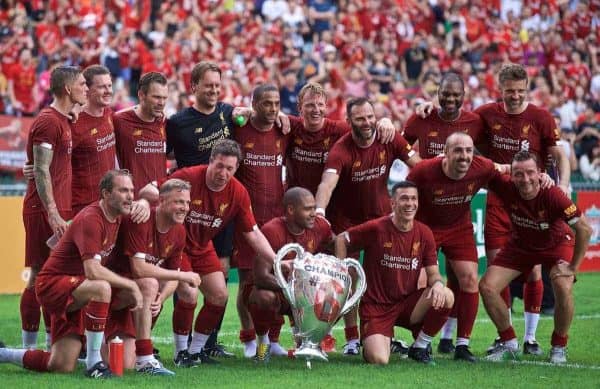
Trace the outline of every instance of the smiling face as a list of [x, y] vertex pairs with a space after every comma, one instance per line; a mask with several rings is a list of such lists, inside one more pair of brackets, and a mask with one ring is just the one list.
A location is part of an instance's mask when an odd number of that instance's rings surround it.
[[354, 137], [360, 140], [365, 141], [371, 140], [375, 135], [376, 116], [373, 107], [368, 101], [363, 104], [353, 106], [349, 114], [348, 121], [351, 126]]
[[452, 178], [459, 178], [465, 175], [468, 171], [473, 160], [474, 146], [471, 137], [462, 133], [456, 133], [448, 137], [444, 151], [445, 155], [444, 159], [447, 161], [447, 165], [449, 176]]
[[215, 71], [207, 70], [203, 75], [199, 82], [192, 86], [192, 89], [198, 106], [204, 109], [215, 109], [221, 90], [221, 77], [219, 73]]
[[130, 176], [124, 175], [116, 175], [113, 179], [113, 186], [110, 192], [103, 190], [103, 198], [108, 208], [113, 215], [128, 215], [131, 211], [132, 204], [134, 197], [134, 187]]
[[438, 98], [442, 113], [447, 116], [451, 116], [452, 117], [456, 115], [460, 109], [463, 103], [464, 95], [464, 90], [461, 83], [457, 81], [448, 81], [443, 83], [440, 87], [438, 91]]
[[289, 205], [291, 212], [291, 218], [293, 221], [293, 223], [301, 229], [310, 229], [314, 227], [316, 216], [316, 202], [314, 196], [309, 193], [306, 195], [301, 197], [297, 203], [293, 205]]
[[190, 201], [190, 190], [179, 190], [175, 189], [160, 196], [161, 205], [161, 209], [164, 209], [165, 214], [167, 215], [170, 222], [174, 224], [183, 224], [185, 220], [185, 217], [189, 211]]
[[325, 95], [308, 92], [303, 97], [299, 104], [299, 111], [303, 119], [305, 126], [309, 129], [314, 129], [314, 130], [322, 128], [324, 122], [327, 105], [326, 104], [327, 101]]
[[540, 171], [536, 162], [532, 159], [528, 159], [523, 161], [513, 161], [511, 168], [511, 179], [517, 188], [522, 198], [526, 199], [526, 200], [534, 198], [538, 193], [540, 189]]
[[112, 80], [110, 74], [104, 74], [102, 75], [95, 75], [92, 80], [92, 82], [88, 88], [88, 105], [96, 107], [107, 107], [111, 105], [112, 101], [113, 93]]
[[512, 114], [516, 114], [521, 112], [523, 108], [527, 94], [527, 79], [521, 80], [507, 80], [503, 81], [500, 85], [501, 96], [507, 113]]
[[416, 188], [412, 187], [407, 187], [405, 188], [401, 187], [396, 189], [391, 199], [391, 203], [394, 214], [399, 221], [404, 222], [408, 222], [414, 220], [418, 207], [418, 192]]

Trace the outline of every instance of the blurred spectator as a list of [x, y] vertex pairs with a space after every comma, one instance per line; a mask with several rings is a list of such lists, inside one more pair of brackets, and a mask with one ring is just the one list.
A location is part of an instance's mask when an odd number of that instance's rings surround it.
[[596, 181], [600, 181], [600, 142], [596, 142], [587, 153], [583, 154], [580, 158], [579, 167], [582, 174], [585, 179]]

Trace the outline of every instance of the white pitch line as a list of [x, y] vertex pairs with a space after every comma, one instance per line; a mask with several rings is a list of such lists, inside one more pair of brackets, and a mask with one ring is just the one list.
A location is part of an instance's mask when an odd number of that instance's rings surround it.
[[[590, 315], [578, 315], [574, 317], [574, 320], [595, 320], [600, 319], [600, 314], [592, 314]], [[172, 337], [153, 337], [153, 340], [159, 343], [172, 343]], [[240, 331], [222, 331], [218, 333], [222, 336], [238, 336]], [[480, 324], [491, 323], [491, 319], [487, 318], [476, 319], [476, 323]], [[550, 316], [541, 316], [539, 321], [550, 321], [554, 318]], [[512, 320], [514, 322], [520, 322], [524, 321], [524, 317], [513, 317]], [[291, 334], [291, 328], [282, 328], [281, 333]], [[335, 330], [343, 330], [344, 326], [338, 325], [332, 328]]]

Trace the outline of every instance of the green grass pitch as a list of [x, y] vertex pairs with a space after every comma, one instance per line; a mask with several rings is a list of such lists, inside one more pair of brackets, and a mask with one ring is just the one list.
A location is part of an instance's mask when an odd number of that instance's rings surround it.
[[[311, 370], [306, 369], [305, 361], [274, 357], [268, 365], [259, 365], [242, 357], [242, 347], [238, 339], [239, 324], [235, 310], [234, 297], [237, 292], [237, 284], [230, 285], [230, 299], [220, 341], [237, 354], [237, 358], [224, 360], [217, 366], [201, 366], [191, 369], [176, 369], [176, 377], [150, 377], [127, 372], [124, 377], [105, 382], [96, 382], [83, 377], [83, 368], [72, 374], [41, 374], [27, 371], [11, 365], [0, 365], [0, 379], [5, 388], [38, 388], [145, 387], [260, 388], [350, 388], [354, 387], [373, 388], [392, 388], [425, 386], [446, 388], [491, 387], [600, 388], [600, 286], [600, 274], [581, 274], [575, 286], [576, 312], [570, 335], [568, 356], [569, 362], [566, 366], [553, 366], [546, 363], [546, 357], [536, 359], [527, 356], [517, 363], [490, 363], [481, 361], [476, 364], [457, 362], [433, 352], [437, 366], [422, 366], [412, 361], [392, 357], [389, 365], [384, 367], [365, 365], [360, 357], [345, 357], [338, 353], [331, 354], [329, 363], [314, 361]], [[20, 346], [19, 296], [0, 296], [0, 339], [10, 346]], [[167, 303], [154, 332], [155, 346], [159, 348], [166, 367], [173, 369], [170, 325], [172, 304]], [[481, 357], [495, 335], [495, 330], [481, 305], [471, 344], [474, 353]], [[549, 348], [549, 340], [552, 329], [552, 318], [542, 316], [538, 331], [538, 339], [546, 352]], [[522, 304], [516, 299], [514, 319], [516, 330], [521, 340], [523, 331]], [[284, 346], [291, 347], [291, 333], [287, 324], [282, 330], [281, 341]], [[338, 351], [343, 347], [343, 328], [338, 324], [333, 332], [338, 341]], [[408, 341], [409, 333], [398, 328], [395, 335]]]

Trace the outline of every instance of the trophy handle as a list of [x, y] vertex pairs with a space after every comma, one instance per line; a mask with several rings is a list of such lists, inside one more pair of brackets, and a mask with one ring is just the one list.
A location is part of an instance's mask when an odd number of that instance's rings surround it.
[[296, 258], [303, 258], [304, 254], [304, 250], [300, 244], [294, 243], [290, 243], [285, 245], [277, 252], [275, 260], [273, 264], [273, 268], [275, 277], [279, 285], [282, 289], [283, 294], [287, 299], [291, 306], [295, 306], [295, 301], [293, 292], [290, 285], [286, 280], [281, 270], [281, 261], [286, 257], [288, 253], [292, 251], [296, 253]]
[[[350, 298], [348, 298], [340, 314], [340, 316], [344, 315], [356, 305], [364, 293], [366, 289], [366, 276], [362, 267], [358, 261], [351, 258], [347, 258], [342, 261], [350, 268], [354, 268], [357, 273], [357, 285], [355, 290], [352, 294]], [[350, 293], [351, 289], [352, 285], [350, 285]]]

